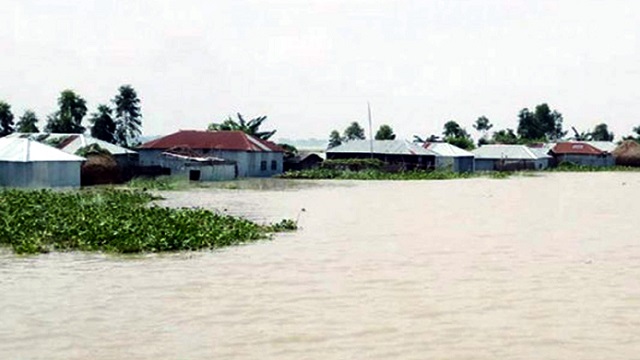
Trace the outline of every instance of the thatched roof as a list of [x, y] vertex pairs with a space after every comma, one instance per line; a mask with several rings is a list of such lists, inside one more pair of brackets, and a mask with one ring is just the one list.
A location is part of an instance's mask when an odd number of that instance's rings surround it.
[[616, 165], [629, 166], [640, 166], [640, 144], [633, 140], [626, 140], [620, 144], [613, 152], [614, 158], [615, 156]]

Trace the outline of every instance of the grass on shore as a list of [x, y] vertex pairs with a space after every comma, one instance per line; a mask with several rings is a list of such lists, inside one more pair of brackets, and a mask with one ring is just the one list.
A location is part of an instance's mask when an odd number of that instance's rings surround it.
[[49, 190], [24, 191], [20, 190], [0, 190], [0, 245], [7, 245], [15, 252], [21, 254], [45, 253], [52, 251], [98, 251], [114, 253], [135, 253], [212, 249], [269, 238], [270, 233], [295, 230], [298, 226], [294, 220], [284, 220], [276, 224], [262, 225], [244, 219], [221, 214], [198, 208], [168, 208], [150, 204], [156, 197], [146, 192], [105, 189], [97, 191], [56, 192]]
[[317, 168], [307, 170], [287, 172], [279, 176], [279, 178], [290, 179], [327, 179], [350, 180], [441, 180], [464, 179], [483, 177], [502, 179], [510, 176], [514, 173], [508, 172], [480, 172], [468, 173], [470, 172], [459, 173], [451, 171], [443, 171], [439, 170], [433, 171], [415, 171], [387, 172], [375, 169], [356, 171], [337, 169]]

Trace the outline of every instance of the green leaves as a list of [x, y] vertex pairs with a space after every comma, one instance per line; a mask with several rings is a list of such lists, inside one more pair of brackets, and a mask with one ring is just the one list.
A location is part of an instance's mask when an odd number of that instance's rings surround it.
[[174, 251], [209, 249], [238, 244], [265, 238], [272, 232], [291, 230], [296, 223], [288, 219], [278, 224], [262, 226], [244, 219], [218, 214], [208, 210], [195, 208], [172, 209], [149, 204], [155, 197], [148, 193], [139, 191], [121, 191], [111, 190], [72, 192], [1, 190], [0, 198], [0, 245], [8, 245], [17, 253], [37, 253], [75, 250], [126, 253]]

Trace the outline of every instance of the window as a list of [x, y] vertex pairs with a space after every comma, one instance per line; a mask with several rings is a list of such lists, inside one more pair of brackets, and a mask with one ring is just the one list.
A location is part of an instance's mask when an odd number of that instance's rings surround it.
[[262, 171], [266, 171], [267, 169], [267, 161], [261, 161], [260, 170]]
[[277, 166], [277, 162], [276, 160], [272, 160], [271, 163], [271, 170], [272, 170], [276, 171], [278, 167]]

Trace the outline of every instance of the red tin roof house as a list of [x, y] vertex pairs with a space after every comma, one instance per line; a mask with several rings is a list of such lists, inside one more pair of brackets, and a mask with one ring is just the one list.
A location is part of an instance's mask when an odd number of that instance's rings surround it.
[[609, 152], [598, 148], [586, 142], [571, 142], [559, 142], [550, 150], [555, 159], [558, 164], [565, 162], [572, 163], [577, 165], [592, 166], [614, 166], [614, 160], [613, 155]]
[[187, 149], [204, 157], [216, 157], [229, 161], [233, 161], [237, 163], [239, 177], [266, 177], [281, 173], [283, 169], [283, 161], [284, 149], [269, 141], [263, 140], [239, 131], [213, 131], [181, 130], [175, 133], [153, 140], [141, 145], [138, 149], [140, 156], [140, 162], [142, 166], [163, 166], [163, 158], [162, 153], [175, 148]]

